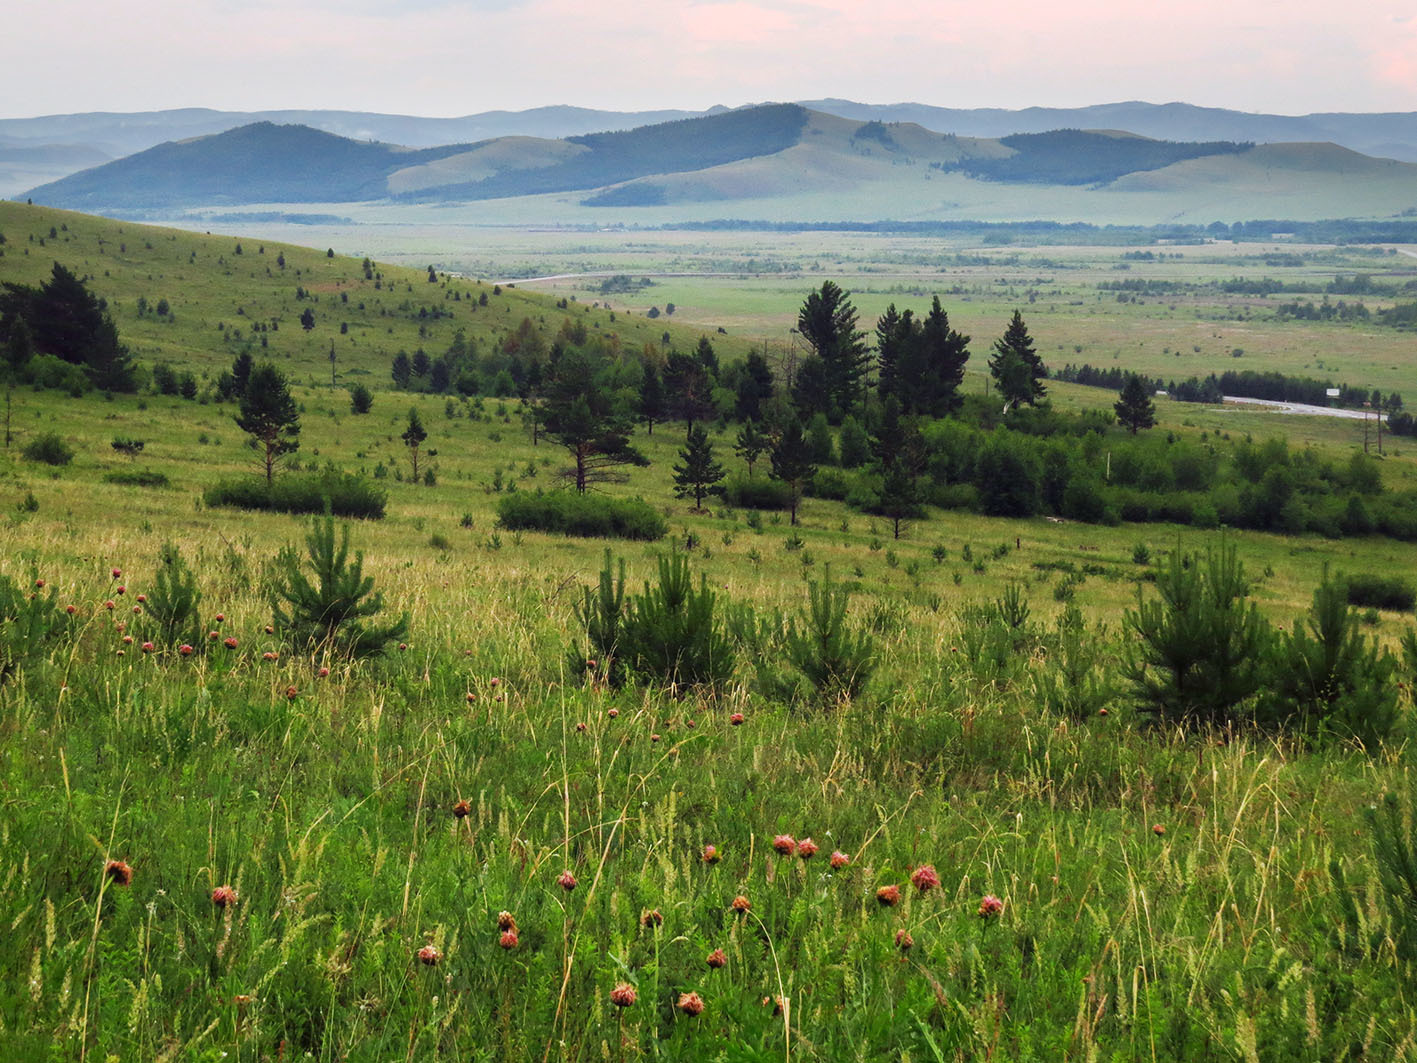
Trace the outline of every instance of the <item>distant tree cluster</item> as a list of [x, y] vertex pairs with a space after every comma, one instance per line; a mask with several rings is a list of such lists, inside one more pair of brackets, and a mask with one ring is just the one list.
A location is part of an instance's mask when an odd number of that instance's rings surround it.
[[56, 261], [49, 279], [36, 287], [6, 281], [0, 288], [0, 348], [5, 353], [4, 366], [10, 374], [52, 384], [56, 367], [63, 377], [62, 365], [78, 367], [79, 374], [68, 374], [64, 386], [81, 388], [88, 386], [108, 391], [129, 392], [136, 390], [135, 370], [129, 351], [122, 345], [105, 301], [94, 295], [75, 274]]

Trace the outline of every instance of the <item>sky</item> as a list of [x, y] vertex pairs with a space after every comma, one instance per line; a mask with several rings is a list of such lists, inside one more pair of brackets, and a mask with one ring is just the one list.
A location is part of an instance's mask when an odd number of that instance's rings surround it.
[[1268, 113], [1417, 110], [1417, 7], [1409, 0], [1361, 0], [1352, 7], [1327, 0], [1076, 0], [702, 0], [186, 0], [17, 0], [6, 23], [0, 70], [0, 117], [195, 107], [240, 110], [321, 108], [443, 116], [566, 104], [613, 110], [681, 109], [832, 97], [871, 103], [916, 102], [945, 107], [1079, 106], [1128, 100], [1186, 103]]

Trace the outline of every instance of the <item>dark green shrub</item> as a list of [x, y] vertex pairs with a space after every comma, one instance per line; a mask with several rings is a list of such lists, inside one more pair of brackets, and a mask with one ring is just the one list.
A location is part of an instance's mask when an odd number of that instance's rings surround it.
[[156, 487], [164, 487], [169, 485], [169, 479], [164, 473], [147, 470], [120, 470], [105, 474], [102, 478], [104, 482], [127, 486]]
[[595, 494], [581, 495], [571, 491], [538, 492], [517, 492], [499, 499], [497, 509], [500, 526], [513, 530], [534, 530], [567, 535], [654, 541], [662, 538], [669, 528], [662, 515], [642, 499], [617, 499]]
[[58, 433], [46, 432], [35, 437], [23, 448], [22, 455], [26, 460], [56, 466], [66, 466], [73, 460], [74, 452]]
[[1388, 793], [1380, 806], [1373, 806], [1366, 812], [1374, 855], [1383, 889], [1383, 898], [1393, 924], [1393, 940], [1398, 955], [1405, 964], [1411, 964], [1417, 957], [1417, 821], [1413, 818], [1410, 798], [1405, 812], [1395, 793]]
[[723, 498], [728, 505], [739, 508], [758, 510], [786, 510], [791, 506], [792, 494], [790, 485], [780, 480], [739, 476], [727, 481], [724, 486]]
[[620, 634], [624, 611], [625, 564], [622, 558], [619, 562], [617, 577], [612, 566], [611, 551], [606, 549], [597, 589], [582, 588], [582, 601], [575, 606], [576, 615], [586, 633], [586, 645], [572, 645], [567, 651], [567, 661], [572, 675], [600, 676], [616, 687], [624, 681], [624, 667], [620, 659]]
[[316, 474], [294, 474], [283, 476], [268, 485], [264, 478], [246, 477], [221, 481], [206, 490], [203, 497], [207, 506], [230, 506], [243, 509], [301, 514], [316, 514], [329, 510], [334, 516], [375, 519], [384, 517], [388, 494], [363, 477], [347, 473], [325, 472]]
[[188, 643], [197, 648], [205, 643], [202, 637], [203, 630], [197, 611], [202, 595], [197, 587], [195, 575], [182, 557], [176, 545], [169, 542], [160, 547], [160, 562], [153, 590], [148, 594], [147, 611], [148, 621], [156, 624], [160, 642], [168, 644]]
[[1157, 598], [1145, 602], [1138, 587], [1138, 608], [1126, 611], [1125, 625], [1134, 638], [1123, 671], [1140, 709], [1163, 724], [1222, 725], [1238, 721], [1241, 708], [1257, 694], [1266, 679], [1262, 665], [1271, 642], [1270, 628], [1248, 597], [1248, 585], [1233, 546], [1222, 542], [1217, 550], [1207, 552], [1204, 562], [1184, 557], [1179, 549], [1173, 550], [1156, 573]]
[[[329, 514], [313, 520], [306, 540], [307, 560], [303, 563], [294, 548], [283, 549], [277, 560], [279, 571], [270, 599], [276, 630], [299, 650], [317, 646], [348, 653], [352, 656], [365, 656], [380, 652], [386, 644], [406, 635], [408, 619], [406, 613], [391, 624], [375, 626], [366, 623], [383, 610], [382, 593], [373, 592], [373, 578], [362, 575], [362, 552], [349, 562], [349, 525], [343, 525], [337, 546], [333, 516]], [[302, 570], [309, 567], [313, 581]]]
[[1360, 607], [1370, 607], [1394, 611], [1411, 611], [1417, 603], [1417, 592], [1408, 581], [1400, 577], [1369, 574], [1354, 574], [1343, 577], [1347, 604]]
[[55, 589], [51, 587], [46, 591], [36, 589], [36, 578], [32, 575], [28, 586], [21, 586], [8, 576], [0, 576], [0, 682], [4, 681], [20, 665], [42, 654], [50, 644], [67, 635], [72, 623], [69, 616], [59, 608]]

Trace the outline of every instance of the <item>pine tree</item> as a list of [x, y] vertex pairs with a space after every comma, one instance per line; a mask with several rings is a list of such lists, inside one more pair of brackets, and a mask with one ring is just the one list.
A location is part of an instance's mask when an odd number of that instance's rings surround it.
[[864, 333], [857, 328], [857, 313], [849, 298], [850, 294], [831, 281], [824, 281], [820, 289], [809, 293], [799, 313], [798, 331], [822, 363], [827, 394], [832, 408], [824, 411], [834, 420], [853, 410], [862, 398], [864, 378], [871, 365], [870, 353], [864, 341]]
[[989, 366], [997, 387], [1008, 409], [1026, 404], [1035, 405], [1047, 392], [1042, 382], [1047, 376], [1047, 370], [1035, 349], [1020, 312], [1015, 310], [1005, 334], [994, 343], [995, 354], [990, 359]]
[[918, 427], [913, 418], [902, 417], [900, 400], [890, 395], [884, 405], [880, 426], [872, 440], [871, 448], [879, 464], [882, 476], [880, 512], [892, 521], [893, 537], [899, 540], [903, 520], [918, 514], [920, 507], [919, 479], [925, 465], [926, 449]]
[[673, 466], [676, 498], [693, 497], [695, 511], [701, 510], [704, 495], [715, 491], [725, 475], [725, 469], [714, 460], [712, 445], [705, 430], [699, 425], [689, 431], [686, 444], [679, 452], [680, 463]]
[[427, 433], [422, 423], [416, 407], [411, 407], [409, 411], [407, 426], [401, 437], [409, 451], [412, 469], [412, 480], [416, 485], [419, 481], [419, 460], [421, 444], [427, 439]]
[[235, 418], [236, 425], [251, 437], [250, 445], [262, 453], [267, 484], [272, 484], [274, 467], [282, 457], [299, 449], [299, 409], [291, 395], [286, 377], [271, 363], [263, 363], [252, 371], [246, 391], [241, 395], [239, 411]]
[[1142, 377], [1136, 374], [1128, 374], [1118, 400], [1113, 406], [1119, 422], [1128, 428], [1134, 436], [1141, 429], [1152, 428], [1155, 424], [1155, 407], [1147, 386]]
[[935, 296], [930, 312], [923, 322], [919, 347], [920, 366], [918, 374], [920, 401], [913, 406], [907, 402], [906, 411], [941, 417], [958, 410], [962, 400], [959, 394], [969, 356], [968, 346], [970, 337], [950, 328], [948, 316], [942, 308], [939, 298]]
[[904, 381], [903, 374], [914, 357], [912, 348], [918, 338], [912, 310], [907, 309], [901, 314], [892, 303], [878, 320], [876, 327], [878, 375], [877, 391], [883, 401], [893, 394], [904, 401]]
[[685, 421], [688, 428], [692, 428], [696, 422], [712, 416], [714, 412], [712, 401], [712, 382], [704, 363], [697, 357], [677, 352], [671, 352], [668, 357], [664, 374], [665, 389], [670, 397], [668, 405], [673, 416]]
[[663, 420], [666, 413], [667, 403], [663, 380], [657, 366], [651, 362], [645, 363], [639, 396], [638, 413], [645, 422], [647, 435], [652, 435], [653, 427], [656, 422]]
[[770, 446], [770, 441], [754, 420], [750, 420], [738, 432], [733, 451], [746, 462], [749, 476], [753, 476], [753, 465]]
[[585, 353], [572, 349], [557, 357], [553, 355], [539, 416], [547, 435], [567, 449], [575, 463], [567, 475], [572, 478], [579, 493], [584, 493], [591, 483], [612, 479], [611, 467], [627, 464], [647, 464], [646, 459], [629, 445], [629, 436], [633, 425], [632, 414], [615, 390], [605, 385], [598, 377], [597, 368]]
[[399, 351], [393, 359], [391, 369], [392, 380], [397, 388], [408, 389], [411, 380], [412, 368], [408, 355], [403, 351]]
[[801, 501], [815, 473], [816, 467], [800, 421], [794, 416], [787, 421], [771, 451], [772, 477], [786, 484], [789, 490], [790, 524], [798, 524], [797, 514]]
[[736, 391], [735, 414], [740, 421], [748, 422], [761, 418], [764, 404], [772, 399], [774, 392], [774, 376], [764, 354], [755, 351], [749, 353], [743, 364]]

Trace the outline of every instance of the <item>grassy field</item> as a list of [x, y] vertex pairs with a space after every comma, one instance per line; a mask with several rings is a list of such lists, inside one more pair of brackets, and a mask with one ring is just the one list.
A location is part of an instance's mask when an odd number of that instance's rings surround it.
[[[170, 357], [214, 377], [234, 351], [221, 330], [290, 293], [271, 345], [296, 376], [303, 413], [299, 463], [385, 473], [389, 516], [354, 526], [351, 538], [391, 613], [410, 616], [403, 647], [367, 661], [293, 650], [268, 630], [281, 546], [302, 544], [305, 520], [203, 507], [201, 488], [254, 465], [228, 406], [148, 395], [75, 398], [21, 388], [11, 395], [16, 443], [0, 455], [0, 573], [74, 611], [62, 630], [1, 680], [0, 1054], [17, 1059], [1103, 1059], [1409, 1059], [1417, 1033], [1403, 920], [1388, 907], [1362, 810], [1412, 786], [1405, 734], [1378, 751], [1255, 734], [1196, 734], [1144, 727], [1117, 670], [1131, 643], [1123, 619], [1164, 550], [1205, 548], [1213, 537], [1160, 524], [1114, 528], [936, 512], [893, 541], [885, 524], [833, 502], [808, 499], [797, 544], [785, 520], [724, 509], [692, 514], [669, 490], [678, 426], [638, 436], [652, 464], [611, 489], [665, 509], [670, 540], [616, 547], [637, 590], [673, 547], [726, 603], [797, 618], [826, 571], [853, 590], [848, 621], [874, 639], [879, 667], [860, 698], [838, 707], [791, 706], [761, 690], [758, 666], [782, 663], [746, 643], [723, 690], [679, 696], [648, 686], [612, 691], [568, 671], [567, 650], [584, 639], [573, 609], [600, 569], [604, 544], [496, 529], [494, 505], [507, 490], [550, 486], [566, 457], [522, 428], [518, 404], [385, 391], [389, 348], [446, 341], [451, 326], [563, 313], [529, 292], [507, 289], [470, 315], [464, 298], [429, 338], [385, 301], [477, 284], [386, 268], [376, 291], [354, 261], [284, 247], [289, 277], [267, 278], [251, 238], [230, 278], [191, 266], [232, 241], [173, 232], [170, 247], [137, 226], [42, 214], [35, 247], [13, 213], [0, 213], [5, 279], [39, 280], [52, 262], [49, 224], [63, 224], [141, 358]], [[1374, 538], [1329, 540], [1231, 532], [1265, 614], [1287, 627], [1305, 610], [1323, 567], [1417, 577], [1412, 546]], [[1162, 403], [1160, 432], [1287, 433], [1332, 456], [1355, 449], [1354, 425]], [[152, 638], [148, 611], [167, 541], [194, 567], [208, 639], [189, 656]], [[1071, 566], [1098, 703], [1070, 713], [1049, 698], [1062, 666], [1063, 564]], [[341, 289], [366, 302], [361, 334], [329, 387], [325, 312]], [[427, 425], [437, 484], [413, 485], [399, 433], [413, 404]], [[1018, 584], [1030, 615], [1006, 647], [990, 646], [982, 612]], [[1042, 298], [1026, 312], [1045, 356], [1079, 336]], [[625, 328], [627, 345], [657, 340], [665, 319], [591, 309], [601, 328]], [[58, 469], [22, 460], [20, 446], [51, 429], [77, 451]], [[805, 285], [771, 296], [760, 285], [745, 321], [791, 320]], [[1114, 343], [1161, 308], [1115, 302], [1096, 312]], [[730, 294], [695, 295], [685, 282], [686, 346]], [[320, 292], [316, 334], [300, 336], [294, 283]], [[115, 485], [104, 476], [145, 467], [171, 478], [165, 489]], [[372, 414], [352, 416], [342, 385], [359, 378], [376, 387]], [[176, 323], [135, 317], [137, 294], [172, 299]], [[1110, 392], [1053, 384], [1060, 405], [1107, 405]], [[1396, 488], [1413, 475], [1409, 454], [1391, 453], [1382, 474]], [[1329, 331], [1284, 327], [1285, 341], [1319, 352]], [[1411, 618], [1386, 612], [1369, 631], [1393, 643]], [[1352, 365], [1377, 365], [1392, 354], [1352, 341]], [[777, 852], [776, 836], [812, 837], [820, 851]], [[147, 441], [133, 462], [109, 447], [119, 434]], [[988, 316], [962, 321], [982, 361]], [[119, 243], [173, 259], [123, 264]], [[611, 1003], [619, 984], [635, 988], [633, 1005]], [[1033, 268], [1002, 267], [1007, 289]], [[697, 1016], [678, 1006], [692, 992], [705, 1004]], [[1156, 342], [1178, 345], [1161, 316]]]

